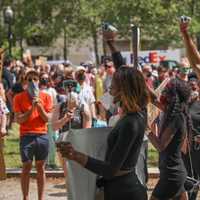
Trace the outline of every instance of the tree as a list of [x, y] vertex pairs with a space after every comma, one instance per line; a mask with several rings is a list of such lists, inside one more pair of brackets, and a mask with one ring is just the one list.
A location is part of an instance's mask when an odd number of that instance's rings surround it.
[[[196, 36], [200, 35], [200, 1], [192, 0], [184, 0], [180, 1], [172, 0], [128, 0], [124, 1], [118, 0], [70, 0], [66, 1], [54, 0], [48, 1], [50, 0], [18, 0], [14, 1], [10, 0], [3, 0], [0, 8], [0, 12], [7, 5], [11, 5], [15, 12], [15, 23], [13, 28], [15, 37], [14, 40], [19, 42], [22, 50], [23, 48], [23, 41], [30, 41], [34, 39], [41, 45], [42, 44], [48, 47], [59, 37], [63, 34], [64, 30], [67, 32], [69, 42], [73, 42], [75, 40], [83, 40], [89, 37], [93, 38], [93, 45], [97, 63], [99, 63], [99, 48], [98, 44], [102, 22], [107, 21], [115, 25], [119, 31], [119, 37], [130, 38], [130, 23], [133, 23], [141, 27], [141, 39], [142, 49], [166, 49], [170, 47], [180, 47], [182, 44], [178, 24], [178, 17], [182, 15], [188, 15], [192, 17], [192, 22], [191, 31], [192, 35]], [[6, 40], [6, 29], [0, 26], [0, 41]]]

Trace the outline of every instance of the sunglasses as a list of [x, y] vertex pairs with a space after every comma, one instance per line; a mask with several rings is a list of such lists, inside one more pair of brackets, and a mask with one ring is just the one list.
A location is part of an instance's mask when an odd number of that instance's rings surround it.
[[29, 83], [30, 82], [34, 81], [38, 81], [39, 79], [35, 77], [33, 78], [28, 78]]
[[109, 69], [113, 67], [108, 65], [104, 68]]

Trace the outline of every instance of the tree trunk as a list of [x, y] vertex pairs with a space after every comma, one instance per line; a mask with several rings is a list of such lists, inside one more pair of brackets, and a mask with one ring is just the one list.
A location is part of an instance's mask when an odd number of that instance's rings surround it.
[[94, 50], [95, 54], [96, 64], [99, 65], [100, 61], [99, 63], [99, 59], [98, 44], [98, 37], [97, 32], [94, 28], [93, 30], [93, 34], [92, 32], [93, 38], [93, 40], [94, 44], [93, 42], [94, 46]]
[[20, 48], [20, 53], [21, 61], [23, 58], [23, 50], [24, 52], [23, 45], [23, 38], [20, 38], [19, 42]]
[[103, 54], [104, 59], [107, 55], [106, 43], [102, 37], [102, 41], [103, 53]]

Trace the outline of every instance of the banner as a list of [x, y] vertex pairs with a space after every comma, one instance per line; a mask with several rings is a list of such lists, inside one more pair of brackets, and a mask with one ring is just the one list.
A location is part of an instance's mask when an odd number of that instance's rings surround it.
[[[182, 61], [181, 60], [181, 50], [179, 49], [175, 49], [177, 50], [157, 50], [143, 51], [139, 51], [138, 61], [140, 65], [150, 63], [156, 65], [157, 65], [161, 62], [159, 61], [170, 60], [174, 60], [178, 62]], [[131, 64], [133, 60], [133, 56], [131, 52], [121, 52], [121, 53], [125, 60], [127, 64]]]
[[[158, 116], [160, 113], [160, 109], [151, 103], [149, 103], [147, 107], [148, 111], [148, 125], [151, 126], [151, 125]], [[161, 94], [162, 91], [165, 87], [169, 81], [171, 79], [167, 78], [159, 85], [159, 86], [155, 91], [156, 96], [159, 98]]]

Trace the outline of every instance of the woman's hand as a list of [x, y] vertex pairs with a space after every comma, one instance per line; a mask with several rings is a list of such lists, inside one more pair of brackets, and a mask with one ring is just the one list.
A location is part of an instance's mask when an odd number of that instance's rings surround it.
[[71, 143], [67, 142], [62, 142], [58, 144], [57, 143], [57, 147], [60, 152], [62, 156], [70, 160], [74, 160], [75, 162], [76, 158], [76, 153], [77, 153]]
[[187, 33], [189, 25], [189, 22], [180, 22], [180, 29], [181, 33], [184, 33], [182, 34]]
[[68, 107], [67, 106], [68, 110], [70, 110], [72, 112], [76, 110], [74, 109], [76, 109], [78, 105], [77, 106], [77, 101], [73, 99], [70, 100], [70, 102], [69, 100], [67, 105]]
[[194, 138], [194, 141], [200, 144], [200, 135], [196, 135]]
[[72, 112], [67, 112], [63, 118], [64, 123], [66, 123], [73, 119], [74, 115], [74, 113]]
[[7, 132], [0, 132], [0, 139], [5, 137], [7, 134], [8, 136]]

